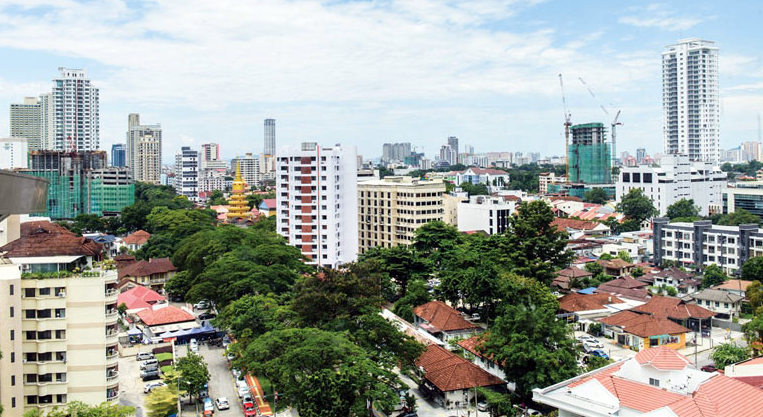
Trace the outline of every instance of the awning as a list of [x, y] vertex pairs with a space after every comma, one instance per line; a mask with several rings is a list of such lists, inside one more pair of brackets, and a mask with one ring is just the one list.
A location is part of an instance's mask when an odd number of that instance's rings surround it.
[[138, 335], [142, 334], [142, 331], [140, 329], [136, 328], [132, 328], [127, 331], [127, 334], [130, 336]]
[[84, 257], [84, 255], [62, 255], [60, 256], [29, 257], [13, 257], [9, 258], [13, 264], [66, 264], [71, 263], [75, 261], [80, 258]]
[[595, 287], [591, 287], [583, 289], [577, 291], [577, 293], [587, 295], [594, 294], [597, 288]]

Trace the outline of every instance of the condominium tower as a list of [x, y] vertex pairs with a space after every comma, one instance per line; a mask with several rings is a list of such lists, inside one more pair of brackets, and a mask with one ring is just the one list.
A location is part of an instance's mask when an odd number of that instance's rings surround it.
[[111, 150], [111, 165], [115, 167], [126, 167], [126, 145], [121, 143], [117, 144], [113, 144]]
[[41, 149], [42, 143], [42, 121], [41, 106], [39, 100], [35, 97], [25, 97], [22, 104], [10, 104], [10, 136], [16, 138], [23, 138], [27, 140], [29, 150], [33, 151]]
[[374, 247], [393, 247], [401, 244], [410, 245], [413, 241], [414, 231], [430, 221], [443, 220], [444, 212], [443, 195], [446, 187], [442, 180], [420, 180], [402, 176], [389, 176], [379, 180], [363, 181], [358, 183], [358, 211], [359, 249], [362, 253]]
[[264, 124], [264, 148], [263, 153], [268, 156], [274, 156], [276, 152], [276, 129], [276, 119], [265, 119]]
[[197, 202], [199, 198], [199, 188], [198, 184], [199, 180], [199, 152], [193, 150], [189, 147], [182, 147], [180, 151], [176, 153], [175, 160], [175, 188], [178, 194], [185, 196], [191, 201]]
[[133, 113], [128, 116], [128, 130], [126, 134], [127, 147], [126, 150], [126, 162], [132, 174], [134, 180], [137, 181], [158, 184], [160, 183], [162, 154], [162, 129], [160, 124], [148, 125], [141, 125], [140, 122], [139, 114]]
[[59, 72], [59, 77], [53, 80], [54, 85], [50, 96], [43, 96], [44, 106], [43, 119], [53, 117], [52, 121], [42, 121], [44, 125], [49, 125], [49, 131], [45, 133], [45, 127], [43, 126], [43, 134], [45, 135], [43, 148], [56, 150], [77, 151], [99, 150], [99, 89], [93, 86], [84, 69], [71, 69], [60, 67]]
[[289, 244], [299, 248], [310, 264], [328, 267], [336, 267], [356, 260], [358, 249], [358, 226], [357, 153], [355, 147], [346, 147], [339, 145], [332, 147], [321, 147], [313, 142], [302, 143], [301, 148], [288, 148], [278, 152], [276, 159], [277, 232], [286, 238]]
[[718, 50], [714, 42], [692, 38], [681, 40], [676, 44], [667, 46], [662, 54], [663, 70], [663, 124], [665, 152], [669, 154], [687, 154], [692, 161], [705, 161], [718, 164], [720, 158], [719, 139], [719, 129], [720, 109], [718, 79]]

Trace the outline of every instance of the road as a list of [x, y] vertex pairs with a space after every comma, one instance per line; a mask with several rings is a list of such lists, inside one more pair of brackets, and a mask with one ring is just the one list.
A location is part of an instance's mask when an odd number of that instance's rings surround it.
[[119, 403], [122, 405], [131, 406], [136, 408], [135, 417], [143, 417], [145, 413], [144, 400], [146, 394], [143, 393], [144, 383], [140, 378], [139, 363], [134, 356], [127, 357], [119, 357], [118, 364], [120, 375], [120, 394]]
[[[204, 358], [210, 374], [209, 389], [210, 398], [214, 400], [220, 397], [226, 397], [230, 405], [230, 409], [220, 411], [215, 409], [215, 415], [221, 417], [243, 416], [243, 409], [238, 397], [233, 376], [228, 367], [228, 363], [225, 357], [225, 350], [220, 347], [210, 347], [205, 344], [200, 344], [198, 353]], [[185, 399], [183, 409], [183, 414], [187, 416], [195, 414], [195, 407], [190, 407], [186, 405], [189, 402]], [[186, 345], [176, 346], [176, 353], [178, 358], [187, 355], [187, 349]]]

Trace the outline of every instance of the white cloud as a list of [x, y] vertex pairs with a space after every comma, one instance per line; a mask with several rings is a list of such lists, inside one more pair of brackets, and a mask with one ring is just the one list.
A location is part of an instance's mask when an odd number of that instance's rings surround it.
[[665, 7], [664, 5], [655, 3], [642, 7], [632, 7], [627, 9], [630, 15], [622, 17], [618, 19], [619, 23], [642, 28], [656, 28], [671, 31], [679, 31], [689, 29], [703, 22], [705, 19], [695, 16], [678, 16], [678, 13]]

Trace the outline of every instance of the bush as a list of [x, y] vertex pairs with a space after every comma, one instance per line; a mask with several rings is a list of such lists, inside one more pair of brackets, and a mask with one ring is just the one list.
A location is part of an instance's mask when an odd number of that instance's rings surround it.
[[160, 362], [162, 362], [167, 360], [171, 360], [174, 358], [173, 357], [172, 353], [160, 353], [156, 355], [155, 356], [156, 360]]
[[166, 366], [162, 366], [160, 369], [162, 374], [166, 375], [167, 373], [172, 372], [174, 368], [173, 367], [172, 365], [168, 365]]

